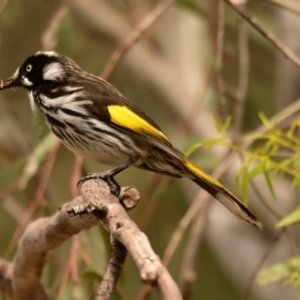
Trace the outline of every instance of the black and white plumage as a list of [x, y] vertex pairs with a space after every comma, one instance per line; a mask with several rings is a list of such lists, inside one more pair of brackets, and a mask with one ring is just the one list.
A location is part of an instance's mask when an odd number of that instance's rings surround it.
[[168, 139], [156, 123], [142, 111], [130, 102], [115, 88], [105, 80], [83, 71], [74, 61], [67, 57], [51, 51], [52, 52], [38, 52], [27, 59], [17, 70], [12, 77], [1, 83], [0, 89], [9, 88], [15, 86], [21, 86], [27, 89], [31, 106], [33, 110], [37, 107], [44, 116], [48, 125], [53, 132], [72, 152], [104, 164], [108, 164], [115, 167], [109, 174], [114, 175], [132, 165], [144, 169], [176, 177], [186, 177], [192, 180], [207, 191], [229, 209], [235, 216], [262, 229], [262, 225], [249, 210], [236, 197], [217, 181], [191, 163], [180, 151], [173, 147]]

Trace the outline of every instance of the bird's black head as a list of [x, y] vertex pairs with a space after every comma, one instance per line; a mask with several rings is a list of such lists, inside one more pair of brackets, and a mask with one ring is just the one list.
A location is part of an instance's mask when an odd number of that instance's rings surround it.
[[43, 52], [39, 51], [25, 60], [25, 61], [16, 71], [13, 76], [8, 79], [4, 81], [0, 82], [0, 89], [4, 89], [12, 87], [23, 87], [30, 90], [41, 85], [53, 82], [64, 82], [68, 77], [71, 69], [80, 69], [72, 60], [65, 56], [59, 54], [53, 51], [47, 51]]

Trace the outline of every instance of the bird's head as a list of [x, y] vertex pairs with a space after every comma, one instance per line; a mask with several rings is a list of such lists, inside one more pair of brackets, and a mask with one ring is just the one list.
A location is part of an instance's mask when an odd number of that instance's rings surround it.
[[70, 75], [71, 71], [79, 68], [74, 61], [67, 57], [59, 54], [53, 51], [48, 51], [42, 52], [40, 51], [27, 58], [24, 62], [16, 71], [11, 77], [6, 80], [0, 82], [0, 90], [13, 87], [23, 87], [30, 90], [34, 88], [48, 83], [59, 82], [63, 82], [67, 80]]

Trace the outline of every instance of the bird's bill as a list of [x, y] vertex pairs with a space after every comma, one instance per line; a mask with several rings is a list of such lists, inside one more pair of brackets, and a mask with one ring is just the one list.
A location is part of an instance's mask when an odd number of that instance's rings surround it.
[[0, 90], [1, 90], [13, 87], [17, 87], [22, 86], [22, 82], [21, 82], [20, 78], [17, 77], [19, 76], [13, 76], [3, 81], [2, 79], [0, 82]]

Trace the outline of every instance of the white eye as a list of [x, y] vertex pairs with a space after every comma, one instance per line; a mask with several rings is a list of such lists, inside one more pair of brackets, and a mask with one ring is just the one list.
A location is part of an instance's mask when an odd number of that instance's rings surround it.
[[29, 63], [26, 67], [26, 72], [30, 72], [32, 69], [32, 65], [30, 64]]

